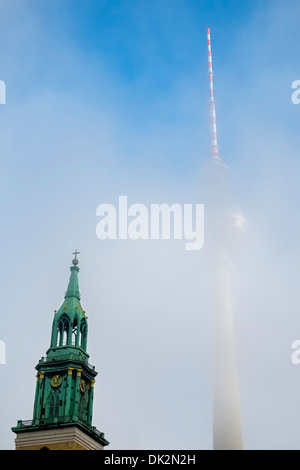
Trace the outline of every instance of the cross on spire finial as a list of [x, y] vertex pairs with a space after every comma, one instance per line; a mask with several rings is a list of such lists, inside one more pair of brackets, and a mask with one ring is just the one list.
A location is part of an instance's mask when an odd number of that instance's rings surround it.
[[72, 261], [72, 263], [74, 266], [78, 265], [79, 262], [77, 258], [77, 255], [81, 253], [77, 251], [77, 249], [71, 254], [75, 255], [75, 257]]

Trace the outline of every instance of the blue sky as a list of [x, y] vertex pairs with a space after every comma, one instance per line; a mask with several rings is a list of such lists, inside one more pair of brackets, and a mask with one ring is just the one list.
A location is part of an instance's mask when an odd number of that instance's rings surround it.
[[[241, 254], [236, 261], [237, 274], [233, 283], [245, 448], [298, 448], [300, 404], [292, 391], [300, 388], [300, 374], [290, 361], [290, 344], [300, 336], [298, 220], [299, 190], [299, 107], [291, 103], [291, 82], [299, 78], [300, 7], [297, 1], [238, 1], [154, 0], [92, 1], [22, 0], [17, 7], [7, 0], [0, 0], [0, 77], [7, 85], [7, 105], [0, 105], [0, 174], [2, 254], [1, 282], [3, 314], [0, 337], [7, 345], [7, 365], [0, 365], [1, 388], [0, 448], [14, 448], [10, 428], [19, 419], [31, 419], [35, 385], [34, 366], [48, 348], [53, 311], [62, 304], [73, 249], [80, 250], [80, 282], [83, 307], [90, 312], [88, 348], [92, 362], [100, 372], [95, 391], [94, 425], [106, 432], [112, 448], [210, 448], [212, 444], [208, 363], [206, 290], [203, 253], [185, 253], [182, 243], [101, 241], [96, 238], [96, 207], [102, 203], [117, 203], [119, 195], [127, 195], [130, 203], [203, 203], [202, 169], [209, 155], [209, 143], [206, 27], [211, 27], [217, 120], [221, 156], [230, 165], [233, 197], [245, 212], [250, 226]], [[185, 429], [184, 437], [174, 430]]]

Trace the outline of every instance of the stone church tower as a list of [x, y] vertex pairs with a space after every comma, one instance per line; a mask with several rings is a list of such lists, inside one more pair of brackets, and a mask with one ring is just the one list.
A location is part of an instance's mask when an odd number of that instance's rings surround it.
[[33, 419], [28, 421], [19, 420], [16, 427], [11, 428], [16, 434], [16, 450], [100, 450], [109, 444], [103, 432], [98, 431], [92, 424], [92, 419], [95, 378], [97, 374], [95, 367], [88, 363], [87, 342], [88, 326], [86, 314], [81, 305], [78, 279], [79, 267], [78, 269], [77, 249], [72, 263], [70, 279], [62, 306], [55, 313], [53, 322], [50, 347], [46, 353], [46, 357], [42, 357], [36, 367], [37, 373], [37, 379], [34, 403]]

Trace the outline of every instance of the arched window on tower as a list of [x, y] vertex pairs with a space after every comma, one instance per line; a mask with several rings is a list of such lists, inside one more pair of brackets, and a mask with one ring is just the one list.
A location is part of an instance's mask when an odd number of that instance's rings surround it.
[[73, 322], [72, 329], [72, 345], [77, 345], [77, 341], [78, 327], [78, 321], [76, 316]]
[[80, 344], [79, 342], [80, 347], [86, 351], [87, 341], [87, 323], [85, 319], [82, 319], [80, 325]]
[[70, 322], [69, 318], [65, 313], [59, 320], [57, 328], [58, 332], [57, 339], [57, 346], [62, 346], [68, 344], [69, 344], [69, 328]]
[[49, 416], [52, 417], [57, 417], [59, 414], [59, 406], [60, 402], [59, 399], [59, 395], [58, 390], [53, 390], [51, 396], [49, 410]]
[[87, 395], [85, 394], [81, 394], [79, 401], [78, 410], [78, 415], [81, 420], [86, 421], [87, 421]]

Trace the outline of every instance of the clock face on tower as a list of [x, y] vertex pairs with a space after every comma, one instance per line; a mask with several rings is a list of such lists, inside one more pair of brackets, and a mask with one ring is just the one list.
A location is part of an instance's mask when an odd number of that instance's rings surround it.
[[62, 377], [59, 375], [54, 375], [50, 383], [53, 388], [59, 387], [61, 385], [62, 381]]

